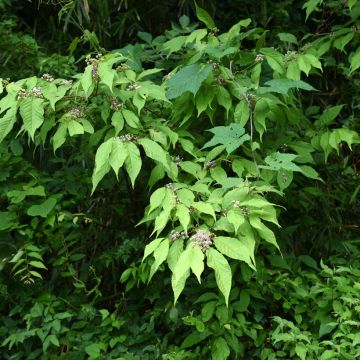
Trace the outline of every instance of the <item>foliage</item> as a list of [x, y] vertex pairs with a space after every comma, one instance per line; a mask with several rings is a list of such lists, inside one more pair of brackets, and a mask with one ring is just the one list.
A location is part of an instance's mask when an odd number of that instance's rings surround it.
[[[349, 260], [358, 253], [357, 222], [359, 212], [358, 157], [360, 140], [356, 101], [359, 38], [353, 29], [360, 15], [358, 2], [310, 2], [303, 4], [309, 28], [317, 23], [320, 10], [348, 20], [346, 26], [334, 25], [331, 33], [288, 33], [286, 28], [269, 34], [267, 30], [243, 18], [221, 34], [209, 13], [198, 4], [193, 4], [199, 23], [192, 23], [186, 15], [160, 36], [139, 32], [142, 42], [109, 51], [100, 48], [106, 41], [85, 28], [84, 35], [94, 52], [78, 61], [85, 68], [76, 74], [71, 57], [61, 58], [71, 64], [52, 66], [54, 57], [41, 53], [34, 38], [11, 31], [11, 37], [1, 40], [12, 58], [18, 59], [12, 43], [27, 43], [32, 55], [19, 80], [0, 79], [0, 124], [0, 276], [2, 357], [12, 359], [52, 358], [165, 359], [225, 358], [292, 359], [352, 359], [359, 356], [358, 262]], [[60, 16], [80, 5], [86, 13], [86, 2], [66, 2]], [[14, 73], [15, 61], [3, 74]], [[76, 49], [78, 39], [69, 46]]]

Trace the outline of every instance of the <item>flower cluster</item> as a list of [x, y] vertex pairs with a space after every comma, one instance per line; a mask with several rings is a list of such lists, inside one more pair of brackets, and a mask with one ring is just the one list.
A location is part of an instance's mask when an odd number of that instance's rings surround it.
[[177, 167], [178, 167], [183, 159], [179, 156], [176, 156], [174, 159], [174, 161]]
[[117, 65], [116, 71], [125, 71], [130, 69], [130, 66], [124, 63], [120, 64], [118, 67]]
[[55, 80], [54, 77], [47, 73], [45, 73], [41, 76], [41, 80], [42, 79], [48, 82], [53, 82]]
[[260, 54], [257, 54], [255, 58], [255, 62], [259, 63], [264, 61], [265, 58], [264, 55]]
[[98, 70], [98, 66], [101, 59], [102, 59], [103, 55], [99, 53], [93, 58], [89, 55], [88, 54], [85, 60], [85, 61], [88, 66], [91, 65], [93, 65], [92, 70], [92, 76], [97, 82], [99, 79]]
[[190, 241], [193, 247], [194, 246], [199, 246], [204, 253], [213, 243], [213, 239], [214, 235], [213, 233], [206, 233], [205, 230], [201, 229], [191, 236]]
[[249, 215], [249, 210], [248, 209], [244, 207], [240, 207], [240, 210], [245, 217], [248, 217]]
[[111, 100], [110, 108], [115, 111], [117, 111], [121, 109], [123, 105], [124, 104], [120, 103], [116, 97], [112, 97]]
[[69, 111], [69, 115], [73, 118], [83, 118], [85, 115], [84, 109], [80, 107], [74, 107]]
[[63, 80], [63, 84], [69, 86], [71, 86], [73, 84], [73, 80]]
[[188, 237], [185, 232], [186, 231], [178, 231], [172, 230], [169, 236], [172, 241], [174, 241], [178, 239], [184, 239], [184, 240], [188, 238]]
[[296, 51], [287, 51], [287, 53], [285, 55], [285, 63], [291, 62], [290, 61], [295, 59], [297, 56], [298, 55]]
[[211, 160], [211, 161], [206, 162], [203, 167], [204, 169], [205, 170], [216, 167], [216, 162], [215, 160]]
[[34, 87], [34, 88], [30, 90], [26, 90], [22, 88], [19, 91], [17, 95], [18, 100], [19, 99], [31, 97], [35, 97], [42, 98], [43, 96], [42, 89], [38, 87]]
[[137, 138], [135, 138], [137, 137], [131, 134], [127, 134], [119, 136], [120, 141], [124, 142], [135, 141], [136, 141]]
[[127, 88], [127, 90], [134, 91], [132, 90], [137, 90], [141, 88], [141, 85], [136, 83], [131, 83], [133, 84], [129, 84]]
[[5, 78], [7, 79], [1, 79], [2, 84], [4, 87], [8, 85], [10, 82], [10, 78]]
[[173, 183], [169, 183], [165, 185], [169, 190], [174, 190], [174, 188]]
[[240, 208], [240, 201], [238, 200], [233, 200], [232, 202], [232, 206], [235, 208]]

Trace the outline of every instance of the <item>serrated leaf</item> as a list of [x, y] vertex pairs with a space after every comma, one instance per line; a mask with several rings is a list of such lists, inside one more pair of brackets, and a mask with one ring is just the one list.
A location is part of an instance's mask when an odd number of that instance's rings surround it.
[[167, 84], [168, 85], [167, 98], [172, 99], [176, 98], [188, 91], [196, 95], [202, 83], [208, 76], [212, 70], [212, 66], [209, 64], [204, 65], [200, 64], [192, 64], [184, 67], [173, 76], [169, 80]]
[[131, 111], [126, 109], [125, 109], [121, 111], [121, 112], [125, 120], [125, 121], [130, 127], [138, 129], [141, 128], [141, 124], [139, 119], [137, 115]]
[[316, 89], [309, 84], [301, 80], [283, 79], [275, 79], [265, 82], [266, 87], [259, 87], [256, 91], [260, 94], [270, 93], [271, 92], [278, 93], [286, 95], [290, 89], [297, 88], [295, 89], [300, 89], [308, 91], [316, 91]]
[[178, 219], [185, 232], [187, 233], [187, 230], [190, 223], [190, 217], [189, 210], [185, 205], [181, 204], [180, 204], [176, 206], [176, 216]]
[[200, 248], [200, 247], [195, 245], [195, 246], [190, 245], [190, 256], [190, 267], [192, 271], [197, 278], [199, 283], [201, 283], [201, 275], [204, 270], [204, 254]]
[[179, 296], [183, 290], [185, 286], [186, 280], [190, 274], [190, 264], [191, 256], [190, 252], [191, 248], [189, 245], [186, 250], [182, 252], [174, 268], [172, 278], [172, 287], [174, 294], [174, 302], [175, 304]]
[[209, 248], [206, 253], [207, 259], [207, 265], [213, 269], [215, 273], [215, 278], [219, 289], [224, 296], [226, 305], [228, 306], [229, 297], [231, 288], [232, 278], [231, 268], [226, 259], [222, 254], [213, 248]]
[[210, 215], [216, 220], [216, 217], [214, 209], [211, 204], [199, 201], [200, 202], [194, 202], [192, 205], [193, 207], [201, 213], [204, 213]]
[[249, 222], [250, 220], [250, 225], [258, 232], [259, 236], [267, 242], [273, 245], [279, 250], [281, 250], [280, 249], [277, 243], [274, 233], [267, 227], [261, 222], [260, 218], [253, 216], [250, 215]]
[[119, 170], [123, 165], [128, 155], [123, 143], [119, 138], [113, 138], [112, 140], [112, 144], [111, 153], [109, 159], [109, 163], [111, 167], [115, 173], [117, 178], [118, 178], [118, 174]]
[[148, 281], [149, 282], [159, 267], [166, 259], [168, 255], [169, 249], [169, 239], [166, 238], [158, 245], [154, 251], [153, 255], [155, 259], [155, 260], [150, 269], [150, 271]]
[[0, 143], [2, 142], [7, 135], [12, 129], [16, 121], [17, 106], [14, 106], [9, 108], [5, 114], [0, 120]]
[[214, 238], [214, 243], [216, 247], [222, 254], [234, 259], [246, 262], [249, 266], [255, 270], [254, 263], [253, 265], [252, 259], [254, 255], [253, 253], [253, 249], [249, 249], [246, 245], [247, 244], [235, 238], [229, 237], [219, 236]]
[[105, 142], [101, 144], [97, 150], [95, 158], [95, 165], [92, 177], [92, 185], [93, 183], [92, 193], [94, 192], [98, 184], [101, 180], [110, 170], [110, 161], [109, 163], [110, 156], [112, 149], [112, 143], [113, 141], [114, 140], [110, 139]]
[[93, 83], [93, 79], [92, 74], [93, 65], [88, 65], [85, 69], [85, 70], [80, 80], [81, 85], [84, 91], [86, 97], [89, 97], [91, 94], [94, 87]]
[[20, 114], [23, 120], [23, 129], [28, 132], [31, 139], [34, 140], [35, 131], [41, 126], [44, 120], [44, 108], [43, 106], [44, 100], [39, 98], [30, 98], [30, 97], [22, 100], [20, 104]]
[[236, 123], [233, 123], [228, 126], [221, 126], [215, 127], [207, 131], [214, 133], [214, 137], [203, 146], [203, 149], [206, 148], [221, 144], [225, 145], [228, 155], [241, 146], [245, 141], [250, 140], [250, 136], [247, 134], [245, 134], [245, 129], [240, 125]]
[[119, 111], [115, 111], [112, 116], [111, 123], [112, 125], [115, 129], [115, 136], [117, 136], [124, 127], [124, 118], [121, 112]]
[[158, 238], [152, 241], [148, 244], [145, 247], [144, 253], [142, 261], [143, 261], [151, 254], [152, 254], [163, 240], [163, 238]]
[[143, 138], [138, 140], [138, 143], [142, 146], [147, 157], [148, 157], [156, 161], [161, 163], [164, 167], [165, 169], [169, 170], [169, 166], [168, 164], [166, 152], [164, 150], [159, 144], [152, 140], [147, 138]]
[[171, 271], [174, 272], [175, 267], [181, 254], [184, 250], [184, 240], [182, 239], [178, 239], [174, 241], [173, 241], [170, 247], [168, 255], [167, 260], [168, 265]]
[[133, 187], [134, 187], [135, 181], [141, 169], [142, 163], [140, 153], [138, 148], [134, 143], [130, 142], [124, 142], [124, 147], [127, 151], [128, 155], [125, 160], [125, 167], [128, 173]]

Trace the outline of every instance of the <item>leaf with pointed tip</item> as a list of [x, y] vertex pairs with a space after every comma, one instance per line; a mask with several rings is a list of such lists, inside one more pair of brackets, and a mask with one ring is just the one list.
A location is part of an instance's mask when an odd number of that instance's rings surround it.
[[140, 153], [138, 148], [134, 143], [130, 142], [124, 142], [123, 144], [125, 149], [126, 149], [128, 155], [125, 160], [125, 167], [128, 173], [133, 187], [134, 187], [135, 181], [141, 169], [142, 163]]
[[148, 281], [149, 282], [162, 263], [166, 260], [169, 250], [169, 239], [167, 238], [161, 242], [159, 246], [157, 246], [153, 253], [155, 260], [150, 269], [150, 271]]
[[5, 114], [0, 120], [0, 143], [3, 141], [6, 136], [12, 129], [16, 121], [17, 106], [12, 106], [14, 107], [9, 108]]
[[44, 120], [44, 108], [43, 106], [44, 100], [39, 98], [33, 98], [29, 97], [22, 100], [20, 104], [20, 114], [23, 120], [23, 129], [28, 132], [31, 139], [34, 140], [35, 131], [41, 126]]
[[206, 253], [207, 259], [207, 265], [213, 269], [215, 273], [215, 278], [219, 289], [224, 296], [226, 305], [228, 306], [229, 297], [231, 288], [232, 279], [232, 275], [230, 266], [228, 262], [224, 256], [220, 252], [213, 248], [209, 248]]
[[92, 193], [94, 192], [98, 184], [101, 180], [110, 170], [110, 164], [109, 160], [112, 149], [112, 143], [113, 141], [114, 140], [110, 139], [105, 142], [101, 144], [97, 150], [95, 158], [95, 165], [92, 177], [92, 185], [93, 183]]

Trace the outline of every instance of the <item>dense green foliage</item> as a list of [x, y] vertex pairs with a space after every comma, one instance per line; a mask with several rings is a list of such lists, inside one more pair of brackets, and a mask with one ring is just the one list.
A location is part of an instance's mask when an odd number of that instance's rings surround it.
[[[6, 359], [271, 359], [357, 359], [360, 355], [359, 184], [359, 99], [360, 37], [358, 31], [360, 1], [328, 1], [284, 2], [262, 1], [252, 8], [246, 1], [220, 2], [146, 2], [146, 7], [132, 2], [74, 0], [23, 4], [0, 0], [0, 7], [9, 11], [0, 26], [0, 357]], [[38, 24], [23, 14], [33, 6], [38, 15]], [[63, 31], [56, 30], [57, 15]]]

